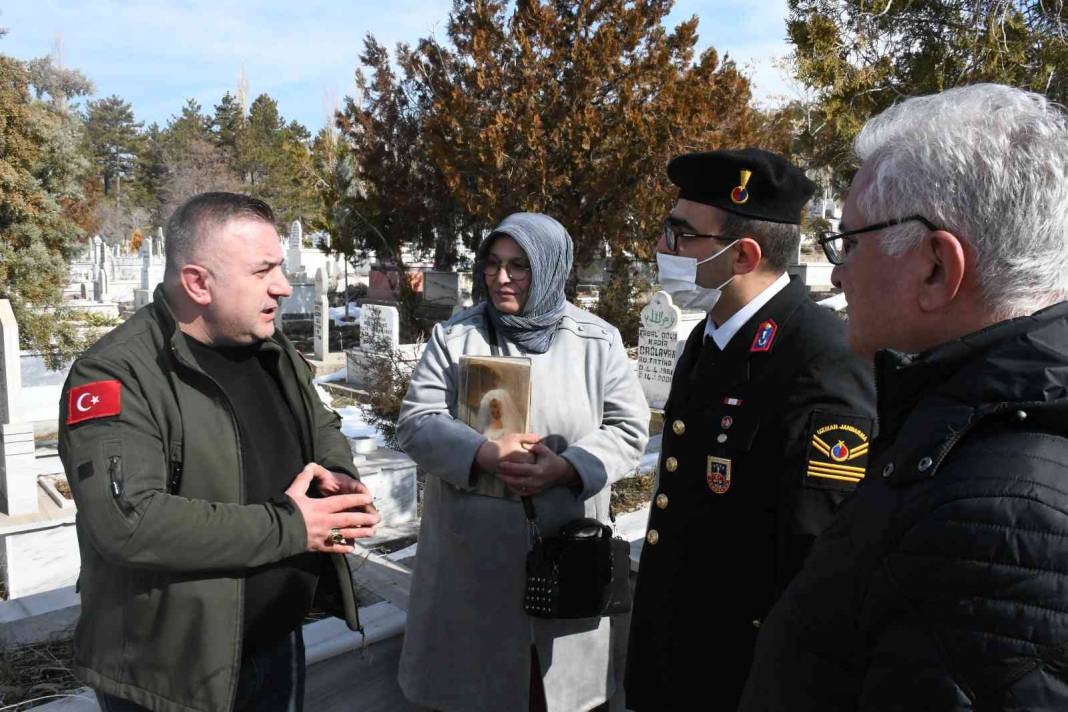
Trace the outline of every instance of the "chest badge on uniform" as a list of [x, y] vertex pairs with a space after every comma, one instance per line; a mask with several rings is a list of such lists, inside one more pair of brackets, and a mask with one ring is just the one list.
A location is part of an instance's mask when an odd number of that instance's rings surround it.
[[730, 415], [726, 415], [721, 418], [720, 424], [722, 429], [725, 430], [729, 429], [733, 424], [733, 419]]
[[774, 320], [768, 319], [760, 324], [755, 335], [749, 352], [768, 352], [772, 347], [778, 327]]
[[707, 468], [706, 479], [709, 489], [716, 494], [723, 494], [727, 492], [731, 484], [731, 460], [727, 458], [723, 458], [712, 456], [708, 456], [707, 461]]
[[806, 481], [818, 480], [852, 484], [858, 483], [865, 475], [869, 445], [870, 419], [861, 417], [840, 416], [816, 412], [813, 416], [810, 451], [806, 469]]

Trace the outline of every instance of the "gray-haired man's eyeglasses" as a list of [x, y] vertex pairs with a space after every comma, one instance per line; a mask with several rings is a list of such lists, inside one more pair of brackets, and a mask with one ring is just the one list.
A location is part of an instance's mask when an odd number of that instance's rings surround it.
[[923, 224], [930, 231], [941, 229], [924, 217], [919, 215], [913, 215], [906, 217], [882, 222], [851, 230], [836, 233], [828, 232], [820, 232], [817, 238], [817, 242], [823, 249], [828, 260], [835, 265], [843, 264], [846, 258], [855, 245], [855, 240], [850, 240], [851, 236], [863, 233], [875, 231], [912, 221], [917, 221]]

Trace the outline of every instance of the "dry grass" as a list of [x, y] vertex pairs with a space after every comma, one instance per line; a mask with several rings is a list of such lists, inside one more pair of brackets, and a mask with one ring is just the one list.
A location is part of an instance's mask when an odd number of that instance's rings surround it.
[[54, 481], [54, 485], [59, 493], [67, 499], [73, 499], [70, 487], [65, 477], [59, 476]]
[[6, 711], [17, 712], [59, 697], [68, 696], [85, 686], [71, 672], [73, 650], [71, 638], [62, 638], [17, 648], [0, 650], [0, 708]]
[[654, 474], [648, 473], [622, 479], [612, 485], [610, 505], [610, 512], [613, 517], [625, 513], [637, 510], [646, 503], [650, 501], [654, 482]]

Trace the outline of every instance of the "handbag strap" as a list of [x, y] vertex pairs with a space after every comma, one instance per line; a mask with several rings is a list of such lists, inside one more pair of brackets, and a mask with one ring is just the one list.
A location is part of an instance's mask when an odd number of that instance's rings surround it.
[[[500, 357], [500, 349], [495, 328], [492, 320], [488, 313], [489, 305], [487, 303], [484, 321], [487, 339], [492, 355], [496, 357]], [[521, 499], [525, 514], [530, 523], [531, 533], [535, 540], [540, 539], [540, 534], [537, 527], [537, 514], [532, 499], [528, 496], [522, 496]]]

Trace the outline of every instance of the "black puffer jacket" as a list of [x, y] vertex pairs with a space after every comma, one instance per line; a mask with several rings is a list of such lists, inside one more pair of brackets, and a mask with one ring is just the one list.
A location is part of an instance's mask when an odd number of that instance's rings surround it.
[[749, 712], [760, 710], [1068, 710], [1068, 303], [1061, 303], [1034, 315], [998, 324], [914, 358], [888, 352], [878, 354], [876, 366], [880, 433], [872, 448], [867, 478], [830, 528], [818, 539], [802, 571], [779, 600], [761, 630], [755, 659], [740, 709]]

